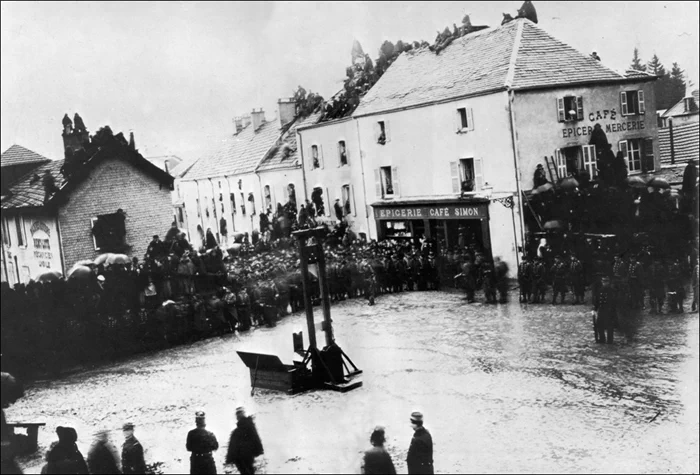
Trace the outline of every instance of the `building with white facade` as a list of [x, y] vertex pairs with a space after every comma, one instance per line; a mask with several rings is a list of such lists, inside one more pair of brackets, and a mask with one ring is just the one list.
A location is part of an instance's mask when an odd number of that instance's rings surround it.
[[366, 205], [366, 194], [363, 164], [361, 159], [357, 128], [357, 122], [350, 117], [298, 127], [299, 141], [303, 154], [306, 199], [312, 203], [318, 214], [319, 210], [332, 221], [338, 221], [334, 208], [336, 198], [340, 200], [343, 211], [343, 218], [348, 224], [350, 229], [358, 235], [369, 236], [370, 225], [369, 221], [371, 210]]
[[[515, 267], [526, 233], [522, 194], [532, 188], [535, 167], [547, 159], [553, 181], [587, 168], [595, 178], [595, 147], [590, 145], [591, 131], [599, 123], [615, 151], [624, 153], [631, 174], [655, 171], [659, 168], [657, 130], [652, 75], [624, 76], [554, 38], [529, 20], [519, 19], [497, 28], [483, 30], [457, 39], [437, 55], [426, 48], [403, 53], [372, 88], [354, 113], [366, 188], [366, 199], [374, 215], [369, 224], [371, 237], [415, 240], [422, 236], [436, 239], [441, 246], [453, 247], [461, 233], [467, 235]], [[304, 153], [308, 146], [304, 136]]]

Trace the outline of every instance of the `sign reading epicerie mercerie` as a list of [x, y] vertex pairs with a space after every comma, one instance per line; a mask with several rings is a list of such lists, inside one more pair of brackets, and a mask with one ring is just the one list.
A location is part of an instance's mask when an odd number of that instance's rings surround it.
[[[605, 125], [604, 129], [606, 133], [613, 133], [645, 129], [645, 124], [643, 120], [635, 120], [633, 121], [612, 122]], [[593, 130], [593, 126], [588, 126], [584, 125], [582, 126], [562, 128], [562, 134], [563, 138], [568, 138], [582, 136], [591, 135]], [[605, 109], [601, 111], [590, 112], [588, 118], [590, 122], [596, 122], [602, 120], [608, 120], [615, 121], [617, 117], [617, 113], [614, 108], [610, 110]]]
[[375, 219], [380, 220], [424, 219], [465, 219], [474, 218], [479, 219], [487, 217], [487, 205], [432, 205], [434, 206], [410, 207], [412, 206], [389, 208], [375, 208], [374, 213]]

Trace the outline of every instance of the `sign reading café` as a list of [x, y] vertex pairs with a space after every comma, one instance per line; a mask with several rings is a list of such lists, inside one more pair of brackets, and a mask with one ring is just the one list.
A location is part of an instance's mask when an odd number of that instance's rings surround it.
[[407, 206], [387, 208], [374, 208], [374, 217], [378, 220], [399, 220], [422, 219], [479, 219], [488, 217], [487, 204], [475, 205], [469, 205], [452, 204], [448, 205], [416, 206]]

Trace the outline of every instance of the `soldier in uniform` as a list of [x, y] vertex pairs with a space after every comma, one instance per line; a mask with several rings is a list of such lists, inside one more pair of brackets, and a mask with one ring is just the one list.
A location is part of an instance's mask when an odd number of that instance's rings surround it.
[[575, 297], [575, 304], [584, 303], [585, 297], [585, 275], [584, 268], [580, 260], [576, 256], [572, 254], [569, 266], [570, 285]]
[[246, 288], [242, 287], [236, 294], [236, 313], [239, 321], [238, 328], [239, 331], [246, 331], [250, 329], [252, 323], [251, 320], [251, 313], [250, 300]]
[[471, 256], [467, 255], [465, 263], [462, 266], [462, 270], [461, 274], [459, 274], [454, 278], [463, 278], [465, 283], [466, 299], [468, 303], [472, 303], [475, 301], [474, 296], [476, 287], [475, 276], [475, 272], [474, 265], [472, 261]]
[[654, 259], [650, 268], [650, 277], [649, 281], [650, 287], [650, 303], [653, 313], [662, 313], [663, 304], [666, 298], [666, 269], [662, 260], [658, 259]]
[[197, 427], [189, 432], [187, 436], [186, 449], [192, 453], [190, 459], [190, 474], [217, 474], [215, 462], [212, 455], [212, 451], [216, 451], [219, 446], [215, 435], [206, 429], [205, 412], [199, 411], [195, 414]]
[[597, 289], [594, 295], [594, 329], [596, 342], [601, 343], [613, 343], [614, 329], [613, 329], [616, 316], [616, 308], [617, 308], [614, 288], [610, 284], [610, 280], [608, 276], [603, 275], [601, 278], [601, 284]]
[[525, 304], [529, 302], [533, 293], [533, 263], [524, 253], [521, 262], [518, 268], [518, 280], [520, 292], [520, 302]]
[[228, 449], [226, 459], [226, 464], [235, 464], [240, 474], [254, 474], [255, 470], [254, 461], [256, 457], [261, 455], [265, 452], [252, 416], [246, 416], [244, 407], [239, 407], [236, 409], [237, 427], [232, 432], [230, 436]]
[[423, 414], [417, 411], [412, 413], [410, 419], [414, 433], [409, 447], [406, 461], [409, 474], [434, 474], [433, 455], [433, 444], [431, 435], [427, 429], [423, 426]]
[[407, 290], [411, 291], [415, 290], [415, 286], [417, 279], [418, 263], [413, 254], [407, 254], [404, 259], [405, 260], [406, 278]]
[[669, 311], [677, 313], [683, 313], [683, 303], [685, 296], [685, 289], [683, 283], [682, 271], [679, 259], [677, 257], [669, 267], [668, 274], [669, 300]]
[[499, 303], [507, 303], [508, 279], [508, 274], [509, 270], [507, 264], [498, 257], [495, 258], [494, 268], [495, 284], [499, 294]]
[[146, 465], [144, 457], [144, 451], [142, 446], [138, 440], [134, 436], [134, 423], [125, 423], [122, 428], [125, 440], [122, 446], [121, 461], [123, 474], [142, 474], [146, 473]]
[[633, 309], [637, 309], [644, 308], [644, 293], [643, 268], [641, 263], [638, 258], [633, 256], [630, 260], [628, 275], [630, 295], [630, 307]]
[[273, 280], [265, 279], [260, 286], [260, 304], [262, 308], [263, 317], [267, 326], [272, 327], [276, 327], [277, 314], [278, 310], [277, 305], [279, 293]]
[[533, 303], [539, 303], [544, 302], [547, 288], [547, 273], [545, 264], [543, 258], [537, 255], [533, 268], [533, 280], [534, 296]]
[[552, 301], [552, 305], [556, 304], [557, 295], [561, 294], [561, 304], [563, 304], [565, 299], [565, 295], [567, 291], [567, 287], [566, 283], [568, 276], [568, 267], [560, 255], [556, 255], [554, 264], [551, 269], [553, 293]]
[[481, 268], [481, 280], [486, 300], [486, 303], [496, 303], [496, 290], [495, 273], [493, 263], [489, 260], [485, 259], [482, 263]]

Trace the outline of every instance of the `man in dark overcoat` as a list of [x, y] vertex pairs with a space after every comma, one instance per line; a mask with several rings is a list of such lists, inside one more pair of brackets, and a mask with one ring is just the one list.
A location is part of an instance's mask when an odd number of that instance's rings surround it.
[[614, 324], [616, 317], [617, 304], [616, 301], [616, 292], [610, 284], [610, 278], [604, 274], [601, 278], [601, 284], [597, 288], [593, 298], [594, 302], [594, 329], [596, 342], [612, 344], [614, 335]]
[[206, 429], [205, 412], [199, 411], [196, 414], [196, 428], [188, 432], [186, 444], [186, 449], [191, 452], [190, 463], [190, 474], [217, 474], [215, 462], [212, 455], [212, 451], [216, 451], [219, 445], [215, 435]]
[[422, 413], [416, 411], [411, 414], [411, 425], [414, 431], [414, 434], [411, 440], [407, 456], [407, 465], [409, 474], [434, 474], [433, 457], [433, 444], [431, 435], [427, 429], [423, 426], [423, 417]]
[[130, 423], [125, 423], [122, 428], [125, 440], [122, 446], [121, 460], [122, 466], [122, 473], [127, 474], [142, 474], [146, 473], [146, 465], [144, 457], [144, 450], [141, 444], [134, 436], [134, 424]]
[[262, 455], [264, 450], [252, 416], [246, 416], [243, 406], [236, 409], [237, 427], [231, 432], [226, 460], [226, 464], [235, 464], [240, 474], [254, 474], [255, 470], [254, 463], [255, 457]]

